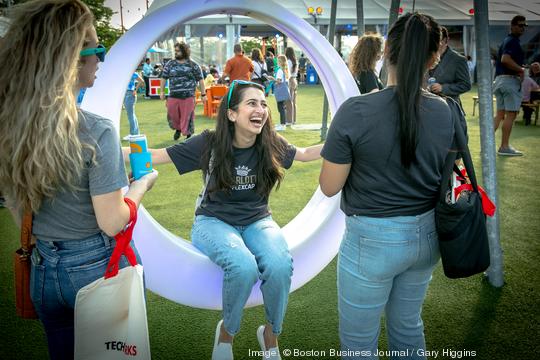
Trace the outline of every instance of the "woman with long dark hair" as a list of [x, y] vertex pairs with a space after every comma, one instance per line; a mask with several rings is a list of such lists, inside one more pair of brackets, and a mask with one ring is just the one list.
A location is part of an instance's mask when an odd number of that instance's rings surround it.
[[[157, 177], [155, 172], [132, 182], [126, 194], [121, 190], [128, 184], [118, 136], [111, 121], [76, 107], [76, 98], [81, 88], [92, 88], [99, 63], [105, 60], [105, 48], [99, 44], [92, 14], [87, 6], [80, 0], [34, 0], [10, 8], [11, 25], [0, 47], [0, 65], [10, 72], [0, 72], [0, 182], [0, 186], [18, 224], [23, 212], [33, 212], [32, 233], [38, 239], [31, 255], [30, 295], [47, 337], [50, 359], [74, 359], [74, 307], [77, 291], [103, 276], [115, 245], [114, 235], [124, 229], [130, 218], [130, 210], [124, 198], [138, 206], [146, 191], [151, 188]], [[121, 268], [129, 264], [123, 258]]]
[[293, 267], [287, 244], [279, 227], [272, 219], [268, 203], [271, 190], [283, 181], [283, 168], [288, 169], [294, 160], [311, 161], [320, 158], [321, 145], [304, 148], [294, 147], [274, 131], [262, 86], [252, 82], [234, 80], [220, 106], [215, 131], [206, 131], [184, 142], [165, 149], [151, 149], [153, 164], [173, 162], [180, 174], [202, 169], [207, 186], [200, 203], [195, 212], [196, 217], [192, 230], [192, 243], [224, 270], [223, 291], [223, 319], [217, 325], [212, 359], [233, 359], [232, 346], [233, 337], [239, 332], [243, 309], [253, 286], [258, 279], [262, 280], [261, 290], [263, 295], [267, 319], [267, 324], [258, 328], [257, 335], [261, 349], [272, 356], [268, 359], [280, 359], [277, 338], [281, 331], [287, 303]]
[[338, 287], [339, 327], [343, 358], [376, 359], [381, 315], [385, 312], [389, 349], [407, 359], [426, 359], [422, 352], [425, 348], [421, 309], [433, 270], [439, 259], [438, 239], [435, 227], [434, 208], [438, 197], [444, 163], [453, 141], [454, 127], [450, 108], [443, 99], [422, 89], [424, 76], [436, 61], [441, 29], [431, 16], [415, 13], [401, 16], [390, 29], [385, 49], [385, 55], [388, 65], [388, 87], [380, 91], [348, 99], [340, 108], [334, 117], [322, 155], [324, 159], [320, 177], [321, 190], [329, 197], [342, 191], [341, 209], [346, 213], [346, 230], [340, 247], [338, 265]]
[[295, 124], [297, 119], [297, 105], [296, 101], [298, 84], [297, 80], [298, 72], [298, 64], [294, 50], [292, 47], [287, 47], [285, 51], [285, 55], [287, 59], [287, 63], [289, 71], [288, 85], [291, 99], [286, 102], [287, 110], [287, 124]]

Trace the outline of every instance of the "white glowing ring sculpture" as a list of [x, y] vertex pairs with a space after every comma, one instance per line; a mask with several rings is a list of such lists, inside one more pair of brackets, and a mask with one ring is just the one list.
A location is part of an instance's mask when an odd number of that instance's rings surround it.
[[[125, 87], [139, 61], [156, 40], [173, 26], [203, 16], [222, 13], [252, 17], [270, 25], [282, 32], [294, 41], [311, 60], [321, 79], [328, 97], [331, 112], [335, 113], [340, 104], [349, 97], [359, 95], [357, 87], [344, 62], [326, 39], [309, 24], [273, 1], [223, 0], [209, 0], [202, 2], [187, 0], [180, 0], [159, 8], [142, 19], [118, 40], [107, 55], [106, 61], [100, 65], [95, 85], [86, 92], [82, 107], [87, 110], [113, 120], [118, 128]], [[143, 262], [147, 287], [152, 291], [171, 300], [188, 306], [209, 309], [222, 309], [222, 283], [223, 275], [222, 270], [188, 242], [174, 235], [165, 229], [141, 206], [137, 225], [133, 236]], [[305, 207], [283, 230], [294, 261], [294, 269], [291, 291], [296, 290], [317, 275], [337, 254], [344, 227], [344, 215], [339, 209], [340, 195], [326, 198], [318, 188], [312, 198]], [[254, 287], [247, 303], [248, 307], [263, 304], [258, 282]]]

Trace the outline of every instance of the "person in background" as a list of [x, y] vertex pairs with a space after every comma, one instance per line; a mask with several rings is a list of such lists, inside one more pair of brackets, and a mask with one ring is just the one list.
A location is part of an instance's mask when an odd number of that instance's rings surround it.
[[502, 140], [497, 154], [503, 156], [521, 156], [524, 154], [510, 145], [509, 141], [513, 125], [521, 106], [522, 97], [521, 86], [525, 71], [524, 65], [524, 53], [521, 47], [519, 38], [523, 35], [527, 26], [526, 19], [524, 16], [518, 15], [511, 20], [511, 31], [503, 41], [499, 48], [496, 60], [496, 66], [495, 79], [493, 87], [493, 92], [496, 99], [497, 109], [497, 113], [494, 119], [494, 130], [496, 131], [502, 121]]
[[434, 68], [429, 71], [429, 76], [435, 79], [435, 83], [431, 84], [429, 90], [434, 93], [440, 95], [448, 96], [454, 99], [462, 107], [459, 95], [471, 90], [471, 82], [466, 58], [455, 51], [448, 45], [449, 37], [447, 29], [443, 27], [441, 29], [442, 32], [441, 43], [439, 50], [440, 61]]
[[209, 74], [208, 69], [206, 65], [202, 65], [200, 66], [202, 74], [204, 79], [206, 79], [207, 75]]
[[258, 48], [254, 48], [251, 55], [252, 63], [254, 69], [251, 75], [251, 81], [259, 84], [264, 87], [267, 80], [268, 72], [266, 62], [263, 58], [261, 50]]
[[145, 58], [145, 64], [144, 62], [142, 71], [145, 87], [145, 99], [150, 99], [149, 95], [149, 91], [150, 87], [149, 80], [150, 77], [153, 73], [153, 68], [151, 65], [150, 58]]
[[[273, 220], [268, 205], [270, 193], [274, 187], [278, 188], [283, 178], [283, 169], [290, 169], [294, 160], [305, 162], [320, 159], [321, 144], [305, 148], [293, 146], [275, 132], [262, 86], [255, 83], [235, 80], [231, 85], [219, 108], [215, 131], [206, 131], [183, 142], [164, 149], [150, 149], [154, 165], [173, 162], [180, 175], [201, 169], [207, 179], [207, 188], [195, 212], [195, 219], [191, 234], [192, 244], [223, 269], [223, 318], [216, 326], [212, 360], [233, 360], [233, 340], [240, 330], [243, 310], [254, 285], [260, 278], [267, 323], [256, 330], [257, 339], [266, 359], [281, 360], [278, 343], [287, 306], [293, 267], [287, 243], [280, 228]], [[124, 155], [127, 160], [128, 151], [124, 151]]]
[[298, 62], [299, 72], [299, 80], [300, 84], [305, 84], [306, 70], [307, 58], [303, 55], [305, 54], [301, 53], [300, 58]]
[[162, 71], [163, 71], [163, 67], [162, 64], [159, 63], [155, 65], [154, 66], [153, 70], [152, 75], [156, 77], [161, 77]]
[[376, 64], [382, 55], [382, 51], [383, 39], [381, 35], [377, 34], [367, 34], [361, 36], [352, 51], [349, 58], [349, 68], [357, 84], [359, 90], [361, 94], [366, 94], [375, 91], [383, 89], [383, 85], [376, 74]]
[[[92, 13], [81, 0], [33, 0], [10, 8], [11, 25], [0, 47], [0, 67], [12, 69], [9, 73], [0, 71], [0, 187], [17, 224], [26, 210], [33, 213], [32, 233], [38, 239], [31, 255], [30, 293], [32, 301], [46, 334], [50, 360], [74, 359], [74, 307], [77, 291], [103, 276], [116, 243], [113, 237], [125, 228], [130, 218], [130, 209], [125, 200], [138, 206], [143, 197], [157, 179], [157, 171], [128, 183], [118, 136], [112, 121], [76, 107], [76, 97], [80, 89], [93, 86], [99, 63], [105, 60], [105, 49], [98, 41]], [[130, 266], [126, 259], [121, 259], [120, 267]], [[129, 185], [125, 194], [123, 188]]]
[[[277, 85], [284, 83], [288, 85], [288, 80], [290, 77], [288, 68], [287, 59], [285, 55], [279, 55], [277, 58], [278, 64], [278, 68], [276, 72], [276, 76], [275, 77]], [[280, 114], [280, 124], [276, 125], [276, 131], [282, 131], [286, 129], [287, 121], [287, 109], [286, 105], [287, 101], [277, 101], [277, 107]]]
[[287, 63], [289, 71], [289, 80], [288, 85], [291, 99], [286, 102], [287, 110], [287, 123], [290, 125], [295, 124], [297, 119], [297, 104], [296, 102], [298, 83], [297, 79], [298, 75], [298, 64], [294, 50], [292, 47], [287, 47], [285, 51], [285, 55], [287, 59]]
[[145, 86], [145, 82], [137, 72], [134, 72], [131, 78], [126, 91], [124, 98], [124, 105], [126, 112], [130, 128], [129, 133], [130, 134], [123, 137], [123, 140], [129, 140], [131, 135], [139, 135], [139, 129], [138, 120], [135, 113], [135, 105], [137, 101], [137, 94], [138, 90], [141, 86]]
[[525, 72], [525, 75], [523, 79], [521, 87], [523, 96], [522, 101], [522, 106], [524, 115], [523, 114], [523, 119], [526, 126], [530, 125], [532, 116], [533, 110], [532, 108], [527, 106], [523, 106], [525, 104], [529, 104], [531, 101], [531, 91], [540, 89], [540, 86], [529, 76], [529, 72]]
[[475, 83], [474, 82], [474, 80], [475, 66], [473, 60], [472, 62], [472, 57], [469, 55], [466, 56], [468, 70], [469, 72], [469, 76], [471, 84]]
[[207, 89], [216, 84], [217, 84], [220, 78], [219, 74], [217, 70], [217, 69], [212, 67], [212, 69], [211, 67], [207, 76], [206, 76], [204, 81], [205, 89]]
[[343, 103], [334, 116], [322, 153], [323, 161], [320, 177], [321, 191], [329, 197], [341, 192], [341, 208], [346, 215], [346, 227], [339, 250], [337, 279], [338, 287], [339, 332], [344, 359], [377, 359], [378, 341], [381, 324], [381, 317], [384, 311], [389, 351], [400, 354], [399, 359], [427, 359], [416, 350], [426, 348], [421, 310], [433, 271], [440, 257], [435, 222], [434, 207], [438, 197], [446, 158], [453, 144], [454, 124], [451, 108], [443, 98], [421, 89], [429, 68], [437, 61], [441, 29], [431, 16], [415, 13], [408, 13], [398, 18], [389, 30], [384, 54], [388, 68], [388, 86], [380, 91], [350, 98]]
[[175, 131], [173, 139], [178, 140], [181, 134], [188, 138], [192, 135], [194, 128], [195, 92], [197, 84], [200, 87], [201, 97], [204, 101], [206, 97], [206, 92], [201, 70], [198, 64], [197, 64], [190, 59], [190, 47], [185, 43], [175, 43], [175, 59], [169, 61], [165, 66], [162, 73], [161, 87], [160, 96], [161, 100], [165, 100], [165, 85], [167, 78], [169, 81], [169, 95], [166, 101], [167, 113], [170, 125]]
[[540, 84], [540, 64], [539, 62], [535, 62], [530, 65], [530, 75], [531, 79], [535, 81], [538, 84]]
[[[269, 75], [275, 77], [277, 70], [277, 69], [274, 64], [275, 64], [275, 59], [274, 55], [273, 48], [269, 48], [266, 52], [266, 56], [265, 60], [267, 69]], [[272, 81], [267, 95], [273, 95], [274, 91], [274, 81]]]
[[234, 44], [234, 56], [227, 60], [225, 68], [222, 74], [222, 78], [224, 79], [228, 77], [230, 82], [236, 80], [240, 80], [249, 81], [251, 77], [251, 73], [253, 72], [253, 65], [250, 59], [245, 56], [241, 44]]

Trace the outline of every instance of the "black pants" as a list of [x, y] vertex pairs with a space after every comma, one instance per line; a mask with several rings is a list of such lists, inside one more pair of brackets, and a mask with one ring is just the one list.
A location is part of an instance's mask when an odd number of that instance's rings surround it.
[[145, 97], [149, 97], [149, 77], [145, 76], [143, 76], [143, 79], [145, 83]]
[[286, 103], [285, 101], [277, 102], [277, 104], [278, 110], [280, 114], [280, 124], [285, 125], [286, 123], [287, 118]]
[[530, 107], [526, 106], [522, 106], [524, 115], [523, 116], [523, 120], [524, 118], [525, 125], [529, 125], [531, 123], [531, 119], [533, 111], [534, 110]]

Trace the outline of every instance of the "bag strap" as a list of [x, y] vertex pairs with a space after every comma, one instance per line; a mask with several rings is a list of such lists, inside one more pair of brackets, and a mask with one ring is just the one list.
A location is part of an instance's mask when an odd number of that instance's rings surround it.
[[440, 189], [440, 201], [445, 201], [447, 188], [447, 184], [450, 180], [450, 176], [454, 170], [455, 161], [459, 152], [461, 155], [474, 192], [478, 192], [478, 187], [473, 164], [469, 149], [467, 144], [467, 140], [461, 124], [462, 123], [461, 118], [463, 115], [459, 106], [452, 98], [445, 98], [450, 108], [454, 122], [454, 130], [455, 132], [454, 137], [457, 147], [457, 151], [450, 151], [447, 156], [444, 165]]
[[113, 277], [117, 275], [119, 270], [119, 264], [122, 254], [124, 254], [132, 266], [137, 265], [137, 260], [134, 251], [129, 245], [132, 238], [133, 230], [137, 220], [137, 208], [135, 203], [130, 198], [124, 198], [124, 202], [128, 205], [130, 212], [130, 217], [127, 225], [121, 232], [114, 236], [116, 241], [116, 245], [114, 249], [104, 275], [105, 279]]
[[33, 215], [31, 210], [25, 210], [22, 220], [20, 237], [21, 247], [24, 253], [29, 253], [31, 249], [32, 245], [32, 229]]
[[257, 77], [258, 78], [262, 80], [262, 66], [258, 61], [254, 61], [255, 63], [259, 68], [259, 73], [257, 73], [257, 72], [255, 68], [254, 66], [254, 73]]

